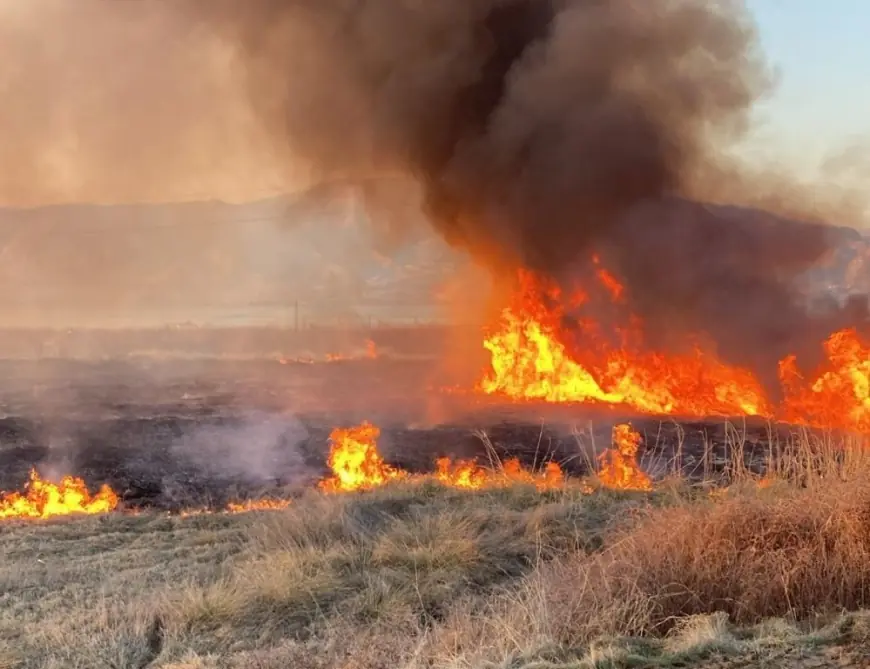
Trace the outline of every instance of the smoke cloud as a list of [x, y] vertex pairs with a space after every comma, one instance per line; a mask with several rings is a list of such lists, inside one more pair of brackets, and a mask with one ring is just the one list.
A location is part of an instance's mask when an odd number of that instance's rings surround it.
[[[173, 199], [194, 191], [252, 194], [259, 183], [342, 180], [357, 182], [377, 216], [399, 235], [411, 200], [420, 201], [435, 230], [502, 278], [524, 266], [562, 281], [598, 249], [613, 271], [627, 281], [632, 311], [652, 320], [651, 330], [708, 332], [731, 361], [754, 363], [758, 350], [775, 357], [797, 346], [798, 339], [843, 317], [840, 311], [823, 319], [808, 315], [793, 280], [829, 250], [830, 232], [820, 225], [782, 225], [747, 209], [709, 207], [707, 202], [754, 205], [812, 223], [854, 214], [855, 203], [816, 197], [781, 174], [746, 172], [732, 154], [749, 129], [753, 105], [772, 85], [749, 12], [740, 0], [339, 0], [181, 0], [141, 3], [53, 0], [3, 4], [1, 79], [6, 90], [0, 151], [17, 165], [0, 176], [0, 193], [7, 201]], [[387, 190], [372, 185], [389, 175]]]
[[[529, 268], [562, 281], [600, 249], [610, 267], [627, 282], [632, 312], [643, 315], [664, 346], [675, 331], [710, 334], [725, 359], [756, 367], [794, 351], [843, 319], [843, 312], [810, 316], [794, 279], [829, 251], [831, 231], [820, 223], [830, 215], [849, 216], [853, 209], [802, 191], [783, 174], [744, 172], [731, 150], [749, 129], [753, 106], [773, 85], [748, 12], [742, 3], [699, 0], [466, 0], [451, 2], [336, 0], [325, 2], [262, 0], [224, 8], [210, 16], [229, 43], [241, 44], [251, 99], [262, 118], [320, 178], [363, 178], [377, 173], [405, 174], [421, 189], [424, 208], [436, 230], [501, 276], [512, 276], [516, 267]], [[758, 210], [709, 203], [752, 205], [799, 221], [788, 221]]]

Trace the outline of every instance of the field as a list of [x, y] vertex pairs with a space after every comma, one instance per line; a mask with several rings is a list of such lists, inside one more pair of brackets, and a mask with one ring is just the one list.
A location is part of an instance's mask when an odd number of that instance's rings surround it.
[[661, 483], [654, 492], [585, 491], [576, 486], [543, 492], [521, 487], [462, 493], [433, 485], [395, 486], [356, 495], [307, 494], [283, 512], [179, 517], [150, 514], [3, 526], [0, 537], [3, 614], [0, 618], [0, 667], [227, 667], [275, 669], [286, 667], [655, 667], [860, 667], [870, 661], [870, 616], [859, 611], [870, 603], [870, 489], [861, 461], [837, 464], [837, 481], [808, 476], [801, 487], [777, 479], [762, 487], [748, 477], [721, 493], [675, 480]]
[[[862, 667], [870, 658], [870, 554], [870, 463], [862, 440], [739, 420], [681, 421], [634, 417], [632, 424], [644, 438], [639, 461], [656, 481], [652, 490], [610, 490], [596, 479], [598, 460], [620, 416], [590, 409], [500, 406], [449, 393], [432, 409], [425, 371], [417, 362], [352, 361], [328, 365], [280, 365], [273, 361], [153, 367], [146, 373], [113, 363], [53, 366], [50, 372], [18, 363], [6, 371], [0, 489], [18, 489], [32, 465], [47, 475], [75, 472], [93, 486], [108, 482], [121, 494], [122, 511], [94, 517], [0, 523], [0, 667], [149, 669], [244, 668], [478, 668], [543, 669], [593, 667]], [[320, 494], [312, 484], [324, 475], [329, 429], [368, 417], [384, 427], [380, 448], [390, 464], [416, 472], [430, 472], [436, 456], [475, 457], [495, 468], [509, 456], [531, 467], [553, 459], [571, 476], [565, 484], [543, 489], [523, 485], [464, 491], [429, 482], [399, 482], [361, 493]], [[289, 508], [273, 512], [221, 513], [226, 502], [257, 497], [292, 498]]]

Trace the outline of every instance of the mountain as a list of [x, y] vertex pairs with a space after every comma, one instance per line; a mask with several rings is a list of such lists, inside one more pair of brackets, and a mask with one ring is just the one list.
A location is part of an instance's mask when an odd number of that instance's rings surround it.
[[[244, 321], [251, 318], [287, 320], [297, 305], [309, 322], [389, 312], [390, 319], [430, 308], [441, 285], [468, 260], [434, 235], [410, 206], [385, 189], [375, 195], [392, 198], [393, 220], [372, 222], [353, 197], [349, 184], [338, 181], [298, 194], [274, 197], [242, 205], [216, 202], [103, 206], [74, 205], [29, 209], [0, 209], [0, 326], [28, 325], [73, 326], [186, 322]], [[833, 248], [804, 278], [815, 293], [828, 291], [842, 297], [852, 292], [870, 292], [870, 240], [867, 235], [846, 227], [818, 226]], [[730, 207], [715, 207], [717, 213], [735, 225], [752, 227], [754, 236], [790, 240], [789, 227], [813, 225], [779, 218], [760, 211]]]

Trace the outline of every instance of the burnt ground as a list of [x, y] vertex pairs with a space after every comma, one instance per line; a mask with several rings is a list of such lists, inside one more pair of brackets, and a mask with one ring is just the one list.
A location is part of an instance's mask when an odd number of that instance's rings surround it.
[[472, 394], [440, 391], [438, 372], [426, 359], [381, 359], [313, 364], [279, 364], [274, 361], [195, 361], [74, 363], [66, 361], [1, 363], [4, 383], [0, 392], [0, 490], [20, 490], [32, 466], [49, 478], [71, 473], [84, 478], [92, 487], [107, 482], [120, 493], [124, 506], [175, 510], [199, 506], [219, 507], [234, 499], [295, 494], [325, 474], [330, 429], [368, 419], [383, 428], [379, 448], [390, 463], [415, 472], [429, 471], [438, 455], [466, 458], [517, 457], [531, 467], [553, 458], [572, 474], [586, 473], [591, 458], [609, 445], [612, 424], [627, 418], [645, 436], [641, 459], [654, 474], [662, 474], [677, 461], [684, 473], [699, 475], [723, 470], [730, 461], [729, 444], [744, 442], [746, 462], [760, 471], [768, 451], [769, 427], [763, 423], [746, 424], [742, 419], [727, 427], [726, 420], [690, 421], [623, 416], [605, 408], [508, 405]]

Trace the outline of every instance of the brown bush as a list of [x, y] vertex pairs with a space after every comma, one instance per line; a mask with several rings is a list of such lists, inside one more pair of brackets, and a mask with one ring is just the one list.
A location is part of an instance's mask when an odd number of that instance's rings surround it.
[[548, 618], [559, 623], [551, 632], [563, 642], [582, 643], [602, 634], [638, 635], [667, 633], [681, 617], [725, 612], [734, 624], [753, 624], [772, 617], [805, 619], [816, 614], [859, 609], [870, 605], [870, 481], [858, 480], [810, 490], [781, 489], [746, 492], [715, 502], [654, 510], [639, 525], [612, 538], [609, 549], [593, 556], [578, 556], [542, 567], [526, 586]]

